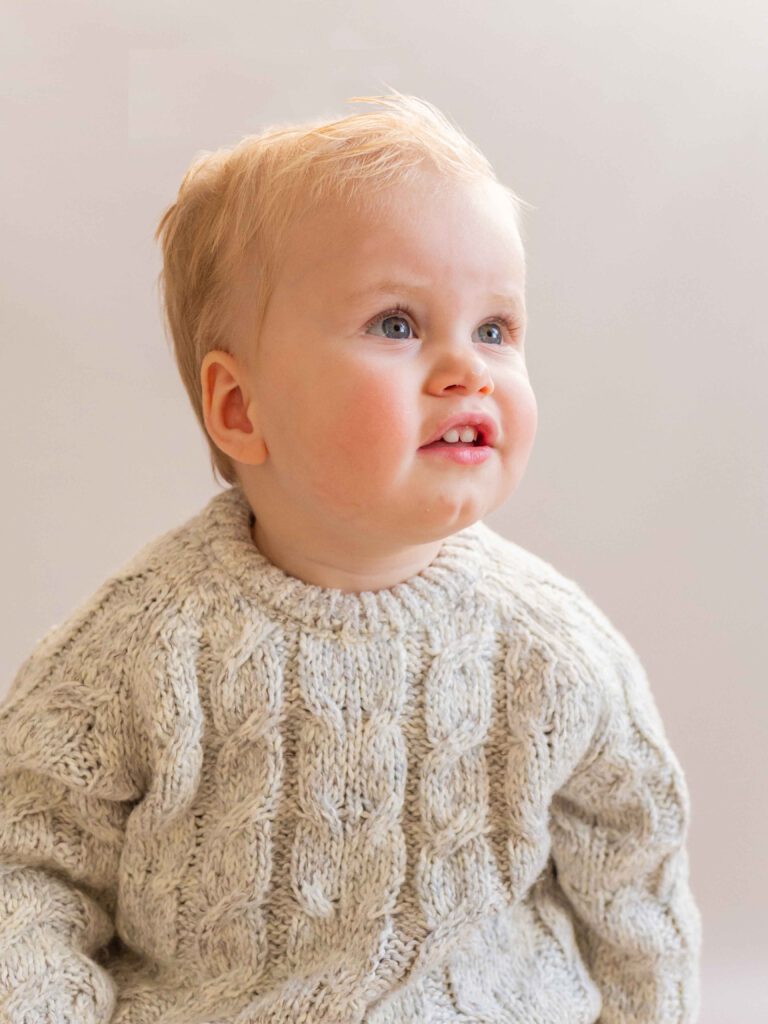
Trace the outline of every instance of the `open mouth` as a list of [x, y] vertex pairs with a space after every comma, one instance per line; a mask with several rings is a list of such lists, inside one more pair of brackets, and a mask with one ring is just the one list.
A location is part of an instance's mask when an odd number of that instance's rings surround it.
[[477, 436], [473, 442], [464, 442], [460, 441], [452, 442], [446, 442], [441, 438], [427, 445], [421, 446], [424, 448], [449, 447], [462, 449], [460, 448], [482, 447], [486, 446], [486, 442], [485, 437], [482, 431], [478, 431]]

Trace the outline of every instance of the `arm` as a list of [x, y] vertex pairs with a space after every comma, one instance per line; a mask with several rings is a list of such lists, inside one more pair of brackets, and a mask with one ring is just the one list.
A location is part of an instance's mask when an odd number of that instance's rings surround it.
[[118, 864], [131, 797], [139, 795], [123, 767], [122, 692], [119, 654], [113, 651], [109, 671], [102, 644], [115, 620], [103, 615], [97, 622], [90, 618], [49, 633], [21, 667], [0, 710], [0, 1023], [17, 1024], [46, 1020], [64, 1024], [104, 1024], [110, 1020], [116, 1001], [115, 983], [98, 962], [98, 952], [113, 936]]
[[606, 674], [602, 722], [588, 755], [552, 800], [550, 823], [553, 856], [559, 885], [572, 907], [576, 937], [587, 967], [603, 996], [600, 1024], [692, 1024], [697, 1020], [700, 1002], [699, 961], [701, 941], [701, 918], [689, 887], [686, 841], [690, 815], [689, 794], [680, 765], [670, 747], [644, 671], [633, 650], [620, 634], [614, 634], [607, 663], [616, 669]]

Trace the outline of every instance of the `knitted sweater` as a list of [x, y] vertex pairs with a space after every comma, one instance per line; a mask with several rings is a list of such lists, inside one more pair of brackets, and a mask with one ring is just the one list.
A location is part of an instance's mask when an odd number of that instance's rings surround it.
[[669, 745], [643, 669], [628, 642], [578, 587], [546, 562], [478, 522], [446, 539], [431, 565], [391, 589], [356, 594], [309, 584], [269, 563], [252, 542], [250, 507], [239, 486], [222, 491], [185, 523], [150, 542], [36, 645], [19, 670], [0, 709], [0, 1021], [4, 1024], [419, 1024], [629, 1024], [694, 1022], [698, 1014], [701, 919], [689, 887], [686, 841], [691, 807], [683, 773]]

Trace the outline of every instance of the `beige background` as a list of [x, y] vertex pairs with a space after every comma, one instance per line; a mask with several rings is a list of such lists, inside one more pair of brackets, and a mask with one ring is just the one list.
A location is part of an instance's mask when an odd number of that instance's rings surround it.
[[766, 249], [768, 245], [768, 16], [763, 0], [621, 0], [327, 3], [13, 2], [3, 6], [2, 59], [2, 439], [5, 470], [0, 537], [4, 571], [0, 695], [36, 639], [148, 540], [197, 511], [214, 492], [205, 450], [162, 332], [155, 282], [159, 262], [152, 231], [195, 153], [232, 142], [274, 121], [350, 113], [363, 107], [344, 100], [394, 87], [435, 101], [486, 152], [502, 178], [536, 207], [525, 219], [530, 271], [528, 362], [540, 409], [540, 429], [527, 475], [514, 497], [487, 522], [577, 579], [631, 641], [645, 663], [673, 746], [687, 773], [694, 808], [690, 838], [692, 882], [704, 916], [704, 1024], [755, 1024], [768, 1018], [760, 963], [768, 963], [766, 841], [766, 479]]

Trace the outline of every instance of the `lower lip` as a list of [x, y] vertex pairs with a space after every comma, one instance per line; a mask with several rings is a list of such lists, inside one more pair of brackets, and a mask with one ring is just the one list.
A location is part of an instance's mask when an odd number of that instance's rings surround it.
[[470, 444], [445, 442], [441, 444], [434, 444], [420, 448], [419, 451], [433, 457], [450, 460], [465, 465], [474, 465], [484, 462], [490, 457], [492, 450], [491, 446], [485, 445], [476, 446]]

